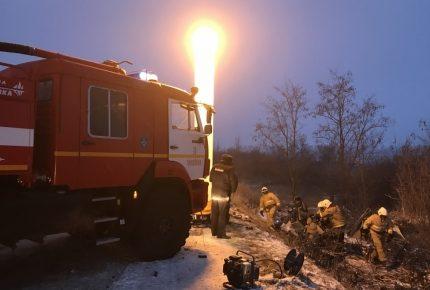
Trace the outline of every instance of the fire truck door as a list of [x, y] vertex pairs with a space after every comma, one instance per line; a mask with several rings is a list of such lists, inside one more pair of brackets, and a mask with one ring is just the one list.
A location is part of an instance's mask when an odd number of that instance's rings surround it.
[[107, 84], [82, 80], [81, 105], [80, 152], [79, 171], [79, 184], [83, 188], [125, 186], [131, 184], [132, 177], [130, 173], [133, 161], [133, 153], [131, 144], [130, 115], [129, 109], [131, 106], [131, 94], [124, 88]]
[[169, 101], [169, 159], [181, 163], [186, 169], [189, 175], [192, 180], [204, 177], [203, 176], [205, 153], [205, 136], [203, 132], [202, 127], [198, 113], [197, 107], [194, 105], [171, 99]]
[[55, 92], [54, 87], [55, 81], [55, 77], [45, 77], [37, 82], [37, 90], [35, 118], [35, 133], [34, 140], [35, 144], [34, 153], [33, 170], [36, 175], [43, 180], [47, 177], [53, 178], [53, 156], [52, 152], [53, 144], [53, 132], [55, 132], [55, 124], [53, 102], [53, 96]]

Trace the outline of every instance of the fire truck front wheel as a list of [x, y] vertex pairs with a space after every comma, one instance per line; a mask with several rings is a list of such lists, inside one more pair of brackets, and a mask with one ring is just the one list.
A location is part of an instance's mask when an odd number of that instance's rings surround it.
[[181, 186], [174, 184], [157, 184], [151, 193], [145, 199], [141, 216], [138, 222], [134, 240], [140, 255], [142, 259], [150, 261], [169, 258], [175, 255], [185, 243], [189, 235], [191, 220], [189, 199]]

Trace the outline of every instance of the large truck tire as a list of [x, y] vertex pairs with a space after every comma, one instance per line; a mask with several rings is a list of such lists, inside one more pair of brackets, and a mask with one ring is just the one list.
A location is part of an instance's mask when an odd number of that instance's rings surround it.
[[191, 220], [190, 202], [187, 194], [182, 187], [175, 184], [157, 184], [151, 192], [145, 197], [141, 215], [133, 233], [133, 243], [142, 259], [148, 261], [158, 260], [170, 258], [178, 252], [184, 244], [189, 235]]

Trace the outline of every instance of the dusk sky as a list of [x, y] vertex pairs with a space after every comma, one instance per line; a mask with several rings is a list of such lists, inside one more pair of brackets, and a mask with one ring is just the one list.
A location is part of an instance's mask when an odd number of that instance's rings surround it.
[[[340, 73], [351, 70], [359, 94], [363, 96], [374, 95], [377, 101], [386, 106], [384, 113], [395, 121], [387, 135], [386, 145], [396, 138], [403, 140], [410, 132], [417, 131], [419, 119], [430, 119], [430, 1], [344, 1], [180, 1], [101, 1], [12, 1], [0, 0], [0, 41], [24, 44], [96, 61], [102, 61], [106, 59], [131, 60], [135, 65], [125, 67], [129, 72], [147, 69], [157, 74], [161, 81], [188, 90], [193, 84], [192, 62], [187, 53], [184, 37], [191, 24], [200, 19], [208, 19], [217, 22], [224, 30], [226, 41], [216, 73], [215, 102], [216, 109], [215, 140], [222, 146], [232, 145], [236, 136], [240, 136], [242, 144], [252, 144], [253, 129], [256, 122], [264, 118], [261, 104], [266, 96], [275, 95], [274, 85], [282, 87], [287, 79], [306, 87], [311, 106], [318, 101], [316, 82], [328, 80], [330, 68]], [[0, 61], [16, 63], [28, 58], [0, 53]], [[310, 118], [304, 126], [310, 133], [318, 121]]]

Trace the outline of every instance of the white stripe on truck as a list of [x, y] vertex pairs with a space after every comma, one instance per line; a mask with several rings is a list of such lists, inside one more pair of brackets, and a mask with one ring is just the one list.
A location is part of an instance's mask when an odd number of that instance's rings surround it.
[[33, 147], [34, 141], [34, 129], [21, 128], [7, 127], [1, 127], [0, 125], [0, 146], [14, 146], [29, 147]]

